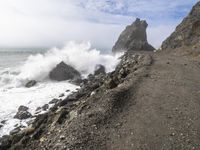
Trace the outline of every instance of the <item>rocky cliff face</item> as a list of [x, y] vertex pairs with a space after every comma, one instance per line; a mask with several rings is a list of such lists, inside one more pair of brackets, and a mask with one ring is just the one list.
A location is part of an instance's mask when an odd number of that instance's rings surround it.
[[121, 34], [118, 40], [114, 46], [112, 50], [113, 52], [126, 51], [138, 51], [143, 50], [148, 51], [152, 51], [156, 48], [154, 48], [149, 44], [148, 43], [147, 38], [146, 29], [148, 25], [146, 21], [142, 20], [141, 20], [137, 18], [135, 22], [131, 25], [127, 26], [126, 28]]
[[185, 46], [193, 46], [193, 48], [198, 47], [200, 47], [200, 2], [198, 2], [193, 8], [191, 12], [189, 14], [176, 29], [175, 32], [174, 32], [164, 41], [162, 45], [162, 49], [174, 49], [179, 48]]

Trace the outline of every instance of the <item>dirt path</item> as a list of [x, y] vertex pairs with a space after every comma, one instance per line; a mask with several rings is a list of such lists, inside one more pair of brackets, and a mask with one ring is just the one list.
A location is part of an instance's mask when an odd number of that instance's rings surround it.
[[156, 54], [153, 56], [154, 62], [150, 69], [149, 76], [144, 79], [135, 92], [135, 96], [129, 100], [128, 104], [125, 107], [123, 112], [112, 122], [113, 126], [119, 123], [119, 127], [111, 129], [108, 144], [108, 149], [119, 150], [192, 150], [200, 150], [200, 64], [194, 62], [185, 57], [180, 56], [167, 52], [167, 53]]

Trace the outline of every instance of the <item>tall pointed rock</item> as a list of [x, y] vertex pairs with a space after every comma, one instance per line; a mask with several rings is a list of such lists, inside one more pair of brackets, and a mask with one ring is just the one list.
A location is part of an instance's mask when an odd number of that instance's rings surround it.
[[137, 18], [135, 22], [132, 24], [126, 27], [126, 28], [121, 34], [119, 38], [116, 43], [112, 49], [112, 52], [129, 51], [139, 51], [144, 50], [149, 51], [153, 51], [154, 49], [149, 43], [148, 45], [146, 30], [148, 25], [146, 21], [142, 20], [141, 20]]

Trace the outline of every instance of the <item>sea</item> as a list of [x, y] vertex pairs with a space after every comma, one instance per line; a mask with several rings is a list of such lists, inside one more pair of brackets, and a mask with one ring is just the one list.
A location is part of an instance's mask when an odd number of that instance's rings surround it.
[[[86, 78], [88, 74], [93, 73], [96, 65], [101, 64], [105, 66], [107, 72], [113, 71], [119, 61], [119, 57], [123, 54], [122, 53], [114, 55], [109, 53], [103, 55], [100, 50], [92, 48], [90, 42], [79, 42], [69, 41], [61, 48], [42, 49], [26, 48], [21, 49], [17, 48], [7, 49], [0, 49], [0, 127], [0, 137], [9, 134], [15, 127], [22, 126], [26, 127], [27, 123], [30, 119], [25, 120], [13, 119], [20, 105], [28, 106], [29, 110], [28, 110], [33, 116], [36, 112], [36, 109], [46, 104], [54, 98], [58, 98], [63, 92], [65, 96], [63, 98], [67, 97], [70, 93], [76, 91], [81, 87], [72, 84], [67, 81], [57, 82], [49, 79], [49, 73], [56, 65], [62, 61], [78, 70], [82, 75], [83, 78]], [[26, 88], [25, 85], [29, 80], [36, 80], [37, 84], [30, 88]]]

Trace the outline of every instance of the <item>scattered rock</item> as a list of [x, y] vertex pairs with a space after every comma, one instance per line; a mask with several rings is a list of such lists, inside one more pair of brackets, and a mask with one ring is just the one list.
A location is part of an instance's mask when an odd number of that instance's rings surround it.
[[27, 111], [29, 108], [25, 106], [21, 105], [20, 107], [19, 105], [18, 111]]
[[47, 141], [46, 140], [46, 138], [43, 137], [38, 140], [41, 142]]
[[10, 135], [13, 135], [19, 133], [21, 131], [20, 127], [16, 127], [16, 128], [11, 131], [10, 130]]
[[175, 136], [175, 133], [171, 133], [170, 136]]
[[32, 134], [35, 130], [35, 128], [31, 127], [28, 127], [22, 131], [27, 135]]
[[12, 145], [13, 145], [20, 141], [23, 137], [25, 135], [24, 132], [19, 132], [15, 134], [12, 136]]
[[68, 65], [63, 62], [62, 62], [58, 64], [49, 74], [50, 79], [58, 81], [71, 80], [80, 79], [81, 77], [80, 73], [75, 69], [72, 67]]
[[61, 140], [64, 140], [65, 138], [64, 134], [63, 136], [62, 134], [60, 137]]
[[23, 145], [19, 142], [20, 143], [15, 144], [12, 148], [12, 150], [23, 150]]
[[21, 111], [17, 113], [14, 117], [14, 118], [22, 120], [25, 119], [31, 118], [32, 117], [31, 113], [30, 113], [27, 111]]
[[43, 125], [40, 127], [33, 133], [32, 138], [36, 140], [38, 140], [43, 132], [45, 128], [45, 126]]
[[0, 122], [0, 129], [3, 127], [6, 122], [6, 120], [4, 120]]
[[1, 123], [4, 124], [5, 124], [7, 120], [2, 120]]
[[29, 112], [28, 111], [29, 108], [25, 106], [20, 106], [18, 109], [18, 111], [16, 115], [15, 114], [14, 118], [22, 120], [24, 119], [28, 119], [28, 118], [32, 117], [31, 113]]
[[56, 115], [53, 120], [52, 126], [53, 126], [57, 123], [62, 124], [67, 117], [68, 113], [69, 113], [66, 108], [62, 107], [60, 108], [56, 111]]
[[77, 117], [78, 115], [77, 111], [71, 111], [69, 115], [70, 115], [70, 120], [71, 120]]
[[58, 96], [60, 97], [64, 97], [66, 95], [63, 93]]
[[110, 79], [106, 81], [105, 84], [108, 89], [112, 89], [116, 87], [117, 87], [118, 84], [112, 79]]
[[82, 83], [82, 79], [80, 78], [76, 78], [72, 80], [71, 79], [71, 83], [76, 85], [80, 85]]
[[2, 136], [4, 137], [0, 138], [0, 150], [8, 150], [11, 146], [11, 142], [12, 142], [10, 138], [10, 136]]
[[42, 106], [42, 108], [45, 112], [49, 107], [49, 105], [48, 104], [44, 104], [46, 105]]
[[59, 103], [59, 106], [63, 106], [67, 104], [69, 102], [78, 100], [77, 99], [76, 95], [78, 94], [72, 94], [70, 95], [66, 98], [63, 100], [62, 99]]
[[102, 65], [100, 64], [96, 66], [95, 69], [94, 74], [95, 76], [101, 74], [106, 74], [105, 67]]
[[54, 104], [60, 101], [60, 99], [53, 99], [48, 103], [50, 104]]
[[41, 111], [42, 108], [41, 107], [37, 107], [36, 112]]
[[148, 51], [152, 51], [156, 49], [152, 47], [152, 46], [148, 44], [147, 39], [146, 29], [148, 25], [146, 21], [142, 20], [141, 20], [137, 18], [135, 22], [131, 25], [127, 26], [126, 28], [121, 34], [119, 38], [114, 46], [112, 50], [112, 52], [129, 51], [139, 51], [143, 50]]
[[47, 122], [48, 117], [48, 113], [43, 113], [45, 114], [40, 114], [37, 116], [36, 117], [36, 118], [33, 124], [32, 125], [33, 128], [37, 129], [38, 128], [43, 124]]
[[37, 81], [33, 80], [30, 81], [25, 84], [25, 87], [29, 88], [35, 86], [37, 83]]
[[0, 130], [3, 126], [2, 123], [1, 125], [0, 123]]

